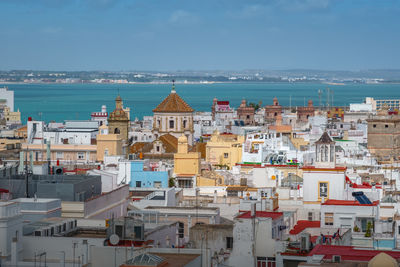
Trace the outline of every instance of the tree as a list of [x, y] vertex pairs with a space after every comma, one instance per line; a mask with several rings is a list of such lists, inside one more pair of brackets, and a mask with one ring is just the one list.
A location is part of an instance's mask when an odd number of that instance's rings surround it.
[[255, 112], [256, 111], [260, 108], [260, 105], [258, 104], [256, 104], [252, 102], [248, 104], [250, 105], [249, 106], [254, 108]]

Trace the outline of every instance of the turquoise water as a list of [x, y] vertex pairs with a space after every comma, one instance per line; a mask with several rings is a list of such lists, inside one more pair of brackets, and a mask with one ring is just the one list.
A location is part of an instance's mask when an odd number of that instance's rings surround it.
[[[47, 121], [60, 121], [72, 119], [89, 119], [92, 111], [100, 111], [102, 105], [106, 105], [109, 112], [115, 108], [114, 100], [119, 91], [125, 105], [131, 107], [131, 118], [141, 118], [145, 115], [152, 115], [152, 111], [170, 92], [171, 86], [167, 84], [126, 84], [122, 85], [110, 84], [7, 84], [9, 90], [15, 90], [15, 109], [19, 108], [22, 113], [22, 119], [24, 123], [29, 116]], [[400, 84], [361, 84], [333, 85], [305, 83], [227, 83], [223, 84], [180, 84], [176, 85], [177, 92], [187, 103], [197, 111], [210, 111], [213, 98], [216, 97], [220, 100], [231, 100], [231, 106], [238, 107], [242, 99], [246, 98], [249, 102], [257, 102], [262, 101], [263, 105], [272, 104], [272, 99], [276, 96], [282, 105], [289, 106], [291, 96], [292, 106], [302, 106], [305, 100], [312, 99], [315, 105], [319, 104], [318, 90], [323, 89], [322, 102], [326, 103], [326, 87], [334, 91], [334, 105], [347, 105], [351, 103], [361, 103], [367, 95], [376, 98], [400, 98]]]

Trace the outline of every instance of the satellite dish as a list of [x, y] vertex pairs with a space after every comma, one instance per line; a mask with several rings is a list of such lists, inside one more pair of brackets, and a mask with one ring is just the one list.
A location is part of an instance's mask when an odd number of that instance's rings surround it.
[[120, 239], [118, 235], [114, 234], [112, 234], [109, 239], [110, 243], [113, 245], [117, 245], [119, 243]]

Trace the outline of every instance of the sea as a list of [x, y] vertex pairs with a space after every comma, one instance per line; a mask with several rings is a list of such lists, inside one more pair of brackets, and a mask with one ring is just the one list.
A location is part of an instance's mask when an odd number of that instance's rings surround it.
[[[115, 106], [114, 100], [119, 93], [122, 97], [124, 106], [131, 109], [131, 120], [136, 118], [141, 119], [145, 116], [152, 115], [152, 110], [171, 92], [171, 85], [167, 84], [3, 84], [14, 91], [15, 110], [21, 110], [21, 118], [24, 123], [30, 117], [39, 120], [61, 122], [65, 120], [89, 120], [91, 112], [100, 112], [102, 105], [106, 105], [108, 113], [113, 111]], [[326, 105], [328, 98], [328, 88], [329, 90], [329, 102], [335, 106], [344, 106], [353, 103], [362, 103], [366, 97], [372, 97], [380, 99], [400, 98], [400, 84], [343, 84], [300, 83], [209, 83], [207, 84], [176, 84], [176, 92], [196, 111], [210, 111], [213, 98], [230, 101], [231, 106], [237, 108], [243, 99], [255, 103], [262, 101], [262, 106], [272, 104], [273, 98], [277, 97], [280, 104], [286, 106], [301, 106], [306, 105], [309, 99], [313, 100], [315, 106]]]

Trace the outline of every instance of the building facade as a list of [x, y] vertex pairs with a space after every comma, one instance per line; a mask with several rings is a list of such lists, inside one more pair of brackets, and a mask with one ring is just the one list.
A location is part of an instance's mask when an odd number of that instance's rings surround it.
[[255, 121], [254, 120], [254, 115], [255, 111], [254, 107], [250, 106], [248, 106], [246, 101], [247, 100], [243, 99], [240, 105], [237, 109], [237, 116], [239, 121], [244, 123], [244, 125], [254, 125]]
[[194, 110], [176, 93], [174, 84], [171, 92], [153, 111], [153, 130], [154, 140], [165, 134], [170, 134], [177, 138], [179, 138], [182, 134], [186, 135], [188, 139], [188, 142], [191, 146], [193, 143], [193, 135], [194, 131], [193, 124], [193, 114]]

